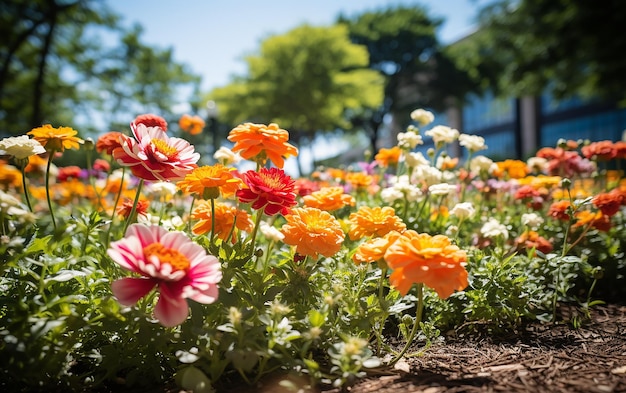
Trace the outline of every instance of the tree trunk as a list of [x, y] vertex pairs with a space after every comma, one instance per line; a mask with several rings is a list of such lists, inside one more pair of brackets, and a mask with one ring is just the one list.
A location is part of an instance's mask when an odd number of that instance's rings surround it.
[[58, 12], [59, 10], [55, 2], [52, 2], [52, 7], [49, 16], [49, 28], [44, 41], [44, 46], [42, 47], [36, 82], [35, 81], [33, 92], [33, 110], [31, 118], [31, 127], [33, 128], [41, 125], [43, 121], [42, 107], [44, 84], [48, 58], [51, 51], [52, 44], [58, 17]]

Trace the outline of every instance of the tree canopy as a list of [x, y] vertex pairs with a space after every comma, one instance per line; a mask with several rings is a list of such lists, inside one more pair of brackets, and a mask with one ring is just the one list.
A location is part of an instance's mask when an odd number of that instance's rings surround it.
[[3, 38], [0, 42], [0, 133], [5, 134], [21, 134], [43, 123], [72, 126], [83, 131], [94, 133], [127, 125], [131, 117], [144, 112], [155, 111], [166, 117], [172, 113], [172, 109], [179, 99], [179, 86], [197, 86], [200, 79], [174, 60], [172, 50], [151, 47], [141, 42], [141, 28], [126, 29], [121, 24], [120, 18], [106, 7], [105, 3], [94, 0], [35, 0], [26, 2], [19, 0], [2, 0], [0, 11], [0, 33]]
[[346, 26], [318, 27], [303, 25], [281, 35], [272, 36], [263, 41], [258, 54], [247, 56], [248, 74], [240, 77], [228, 85], [214, 90], [209, 96], [220, 106], [220, 120], [235, 124], [245, 121], [267, 123], [274, 122], [288, 130], [296, 144], [310, 141], [317, 133], [350, 128], [349, 116], [369, 108], [375, 108], [381, 104], [383, 96], [383, 79], [379, 73], [368, 68], [368, 52], [364, 46], [354, 44], [350, 41]]
[[370, 57], [370, 67], [378, 71], [386, 77], [384, 104], [357, 120], [360, 125], [367, 130], [370, 135], [373, 151], [376, 151], [379, 130], [386, 115], [391, 114], [400, 119], [409, 119], [409, 113], [417, 107], [444, 110], [452, 103], [462, 100], [468, 91], [473, 91], [478, 87], [467, 73], [457, 68], [455, 61], [439, 42], [436, 33], [443, 20], [430, 17], [424, 8], [417, 6], [399, 6], [373, 11], [369, 11], [350, 18], [341, 15], [338, 23], [348, 25], [352, 42], [367, 46]]
[[600, 97], [611, 100], [620, 100], [626, 105], [626, 36], [620, 33], [626, 25], [626, 2], [619, 0], [608, 0], [599, 2], [568, 0], [500, 0], [482, 10], [481, 18], [480, 50], [474, 53], [475, 57], [474, 66], [484, 59], [498, 66], [490, 68], [491, 77], [499, 81], [494, 87], [513, 95], [539, 95], [547, 88], [558, 98], [576, 95]]

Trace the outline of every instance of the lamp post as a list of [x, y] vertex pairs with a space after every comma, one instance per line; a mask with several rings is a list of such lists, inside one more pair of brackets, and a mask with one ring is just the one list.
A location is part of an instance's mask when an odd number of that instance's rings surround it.
[[218, 128], [218, 120], [217, 122], [218, 110], [217, 105], [214, 100], [210, 100], [206, 102], [207, 118], [207, 130], [212, 136], [213, 155], [219, 149], [218, 145], [219, 141]]

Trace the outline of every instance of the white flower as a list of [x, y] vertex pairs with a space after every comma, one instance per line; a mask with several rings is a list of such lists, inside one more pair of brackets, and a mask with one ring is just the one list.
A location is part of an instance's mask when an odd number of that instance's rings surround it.
[[420, 152], [409, 152], [405, 157], [405, 162], [408, 167], [413, 168], [420, 166], [430, 166], [430, 161]]
[[535, 213], [524, 213], [521, 217], [521, 221], [523, 225], [528, 226], [533, 229], [534, 229], [538, 228], [542, 223], [543, 225], [544, 220], [541, 216]]
[[409, 202], [413, 202], [423, 195], [421, 191], [416, 185], [411, 184], [407, 175], [403, 175], [398, 177], [394, 177], [390, 179], [391, 187], [383, 189], [381, 192], [381, 196], [384, 201], [391, 204], [394, 200], [405, 199]]
[[497, 220], [491, 217], [487, 222], [482, 225], [481, 230], [482, 235], [488, 238], [493, 238], [501, 236], [504, 240], [508, 239], [509, 234], [506, 226], [502, 224]]
[[442, 182], [442, 172], [438, 169], [434, 167], [428, 165], [426, 166], [422, 166], [416, 167], [413, 174], [413, 178], [419, 181], [423, 181], [428, 186]]
[[438, 183], [440, 184], [436, 184], [429, 186], [429, 191], [431, 195], [447, 195], [452, 193], [456, 191], [457, 190], [457, 186], [453, 184], [443, 183]]
[[149, 192], [157, 196], [161, 196], [165, 197], [169, 196], [173, 196], [177, 193], [178, 189], [174, 183], [162, 181], [156, 181], [158, 182], [151, 183], [148, 187]]
[[228, 165], [238, 163], [242, 159], [240, 155], [234, 152], [226, 147], [222, 146], [213, 155], [214, 159], [221, 163], [223, 165]]
[[494, 163], [492, 160], [484, 156], [480, 155], [478, 155], [470, 160], [470, 162], [469, 167], [471, 172], [478, 173], [482, 171], [489, 171], [491, 167]]
[[259, 228], [261, 232], [268, 240], [275, 241], [282, 241], [284, 238], [284, 234], [281, 232], [276, 228], [263, 221], [261, 221], [260, 226]]
[[480, 136], [475, 135], [461, 134], [459, 137], [459, 144], [467, 148], [470, 152], [474, 152], [482, 150], [487, 149], [484, 138]]
[[411, 150], [417, 146], [423, 144], [422, 136], [412, 131], [408, 131], [405, 133], [400, 132], [397, 137], [398, 143], [399, 148], [407, 150]]
[[416, 122], [420, 124], [421, 126], [425, 126], [433, 122], [434, 120], [434, 116], [432, 112], [422, 109], [417, 109], [413, 111], [412, 111], [410, 115], [411, 119]]
[[12, 156], [18, 160], [27, 158], [33, 155], [42, 154], [46, 152], [45, 148], [36, 140], [29, 138], [26, 134], [21, 136], [13, 137], [8, 137], [0, 140], [0, 151], [2, 151], [6, 154]]
[[388, 204], [390, 204], [397, 200], [401, 200], [405, 197], [401, 190], [397, 189], [394, 187], [389, 187], [382, 190], [381, 191], [381, 199]]
[[532, 172], [534, 172], [547, 173], [548, 169], [548, 161], [546, 158], [540, 157], [530, 157], [527, 161], [527, 168]]
[[449, 126], [438, 125], [425, 132], [425, 135], [432, 137], [435, 144], [444, 143], [450, 143], [456, 140], [459, 136], [459, 131], [455, 129], [448, 127]]
[[462, 202], [457, 204], [450, 210], [450, 214], [455, 216], [462, 220], [471, 217], [475, 214], [475, 209], [471, 202]]

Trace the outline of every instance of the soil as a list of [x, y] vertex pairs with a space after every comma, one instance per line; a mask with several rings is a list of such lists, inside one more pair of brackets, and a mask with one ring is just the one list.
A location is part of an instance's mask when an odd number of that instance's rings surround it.
[[[620, 305], [594, 306], [588, 319], [582, 319], [581, 326], [574, 327], [571, 323], [531, 324], [506, 337], [499, 338], [453, 335], [423, 351], [419, 356], [409, 357], [397, 364], [395, 368], [376, 375], [371, 375], [344, 389], [321, 388], [315, 392], [386, 393], [419, 392], [428, 393], [489, 392], [521, 392], [525, 393], [552, 392], [626, 392], [626, 306]], [[228, 390], [232, 392], [311, 392], [302, 388], [283, 389], [285, 376], [279, 379], [267, 380], [260, 386]], [[562, 307], [562, 320], [570, 321], [577, 312], [576, 307]], [[291, 386], [303, 386], [297, 378], [291, 378]]]

